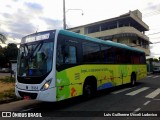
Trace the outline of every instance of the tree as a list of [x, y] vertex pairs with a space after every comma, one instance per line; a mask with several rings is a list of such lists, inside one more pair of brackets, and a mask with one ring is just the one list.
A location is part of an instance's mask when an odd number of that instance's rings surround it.
[[6, 62], [4, 61], [6, 60], [5, 57], [4, 50], [1, 46], [0, 49], [0, 67], [4, 67]]
[[5, 36], [1, 33], [0, 34], [0, 41], [5, 44], [6, 39], [7, 40]]
[[7, 47], [1, 48], [0, 49], [0, 66], [3, 67], [9, 67], [10, 60], [16, 60], [17, 59], [18, 51], [17, 45], [13, 43], [9, 43]]
[[5, 50], [5, 53], [7, 60], [16, 60], [17, 59], [18, 51], [17, 45], [13, 43], [9, 43]]
[[150, 63], [153, 62], [153, 58], [150, 58], [146, 60], [150, 62]]
[[154, 62], [158, 62], [159, 60], [156, 58], [153, 59]]

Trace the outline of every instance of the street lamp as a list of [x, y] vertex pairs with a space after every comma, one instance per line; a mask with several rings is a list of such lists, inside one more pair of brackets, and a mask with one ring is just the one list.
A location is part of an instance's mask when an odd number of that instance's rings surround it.
[[68, 10], [64, 13], [66, 13], [71, 10], [78, 10], [82, 12], [82, 15], [84, 15], [83, 10], [81, 9], [66, 9]]
[[82, 13], [83, 16], [84, 14], [82, 9], [68, 9], [66, 12], [65, 7], [65, 0], [63, 0], [63, 29], [66, 29], [66, 13], [71, 10], [80, 10]]

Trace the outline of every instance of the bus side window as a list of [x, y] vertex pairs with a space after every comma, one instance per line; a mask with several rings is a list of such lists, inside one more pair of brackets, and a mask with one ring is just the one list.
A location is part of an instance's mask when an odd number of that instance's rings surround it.
[[100, 49], [100, 45], [95, 43], [89, 42], [83, 42], [82, 45], [83, 51], [82, 55], [83, 53], [83, 62], [85, 63], [89, 62], [90, 63], [99, 63], [100, 61], [100, 51], [101, 53]]
[[146, 64], [146, 63], [145, 60], [146, 62], [145, 57], [145, 53], [141, 53], [140, 56], [140, 63], [142, 64]]
[[106, 45], [102, 45], [101, 48], [101, 58], [103, 63], [114, 63], [114, 52], [113, 47]]
[[75, 46], [69, 46], [68, 54], [67, 58], [68, 56], [67, 60], [68, 59], [66, 62], [70, 63], [68, 64], [73, 64], [77, 63], [77, 50]]
[[57, 65], [57, 66], [61, 66], [63, 63], [63, 54], [62, 50], [63, 52], [63, 47], [60, 45], [58, 45], [57, 50], [57, 63], [56, 61]]
[[65, 49], [64, 47], [62, 54], [63, 52], [63, 63], [66, 64], [73, 64], [77, 63], [77, 50], [75, 46], [65, 46]]
[[66, 45], [62, 46], [60, 45], [58, 46], [57, 55], [57, 65], [59, 66], [65, 64], [73, 64], [77, 63], [77, 50], [75, 46], [64, 46]]

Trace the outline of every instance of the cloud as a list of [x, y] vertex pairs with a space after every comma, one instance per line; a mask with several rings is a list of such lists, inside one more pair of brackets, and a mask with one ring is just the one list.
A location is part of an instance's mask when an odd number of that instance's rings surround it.
[[17, 2], [20, 0], [13, 0], [11, 1]]
[[26, 6], [30, 12], [31, 10], [33, 15], [33, 13], [42, 13], [43, 12], [43, 8], [42, 5], [36, 3], [26, 2], [25, 1], [24, 6]]
[[20, 23], [16, 22], [14, 22], [10, 24], [9, 28], [10, 30], [15, 32], [16, 33], [20, 33], [24, 35], [31, 33], [33, 33], [35, 30], [34, 24], [33, 26], [32, 23], [28, 22], [18, 22]]
[[7, 32], [3, 31], [3, 33], [6, 37], [10, 37], [18, 39], [20, 39], [25, 36], [20, 33]]
[[40, 17], [41, 20], [45, 22], [49, 30], [50, 29], [61, 29], [62, 27], [62, 20], [55, 20], [50, 18]]
[[4, 18], [8, 19], [12, 18], [12, 15], [8, 13], [1, 13], [1, 14]]
[[34, 15], [29, 15], [29, 13], [26, 13], [24, 10], [20, 9], [18, 10], [17, 11], [17, 12], [13, 14], [7, 13], [2, 13], [2, 16], [6, 19], [7, 23], [6, 21], [6, 27], [9, 28], [10, 32], [12, 32], [24, 34], [32, 33], [35, 29], [34, 25], [32, 25], [31, 20], [34, 19]]
[[7, 8], [12, 8], [11, 5], [6, 5]]
[[159, 49], [160, 43], [158, 43], [150, 45], [151, 47], [150, 51], [150, 55], [155, 57], [160, 56]]
[[[22, 4], [24, 6], [19, 7], [18, 5], [16, 11], [12, 12], [1, 12], [0, 14], [3, 18], [5, 22], [2, 23], [4, 23], [3, 26], [5, 26], [6, 29], [8, 29], [8, 31], [6, 31], [1, 28], [1, 29], [3, 32], [4, 33], [8, 36], [15, 38], [21, 39], [24, 35], [27, 35], [32, 33], [36, 31], [36, 27], [34, 25], [32, 21], [42, 15], [43, 11], [43, 7], [40, 4], [28, 2], [26, 2]], [[9, 5], [8, 3], [6, 7], [11, 10]]]
[[[5, 5], [6, 11], [2, 11], [0, 12], [0, 16], [2, 16], [3, 22], [3, 26], [2, 24], [1, 31], [7, 36], [5, 37], [16, 39], [20, 39], [25, 36], [32, 33], [36, 32], [37, 28], [37, 24], [39, 24], [44, 27], [43, 30], [50, 29], [58, 29], [62, 28], [62, 21], [60, 20], [55, 20], [50, 18], [44, 17], [43, 16], [44, 13], [43, 12], [44, 9], [42, 5], [37, 3], [31, 2], [22, 2], [18, 0], [12, 0], [14, 5], [16, 4], [17, 5], [16, 8], [11, 5], [13, 4], [8, 4], [8, 3]], [[43, 25], [42, 25], [40, 23], [45, 24]], [[10, 41], [10, 39], [7, 40]], [[37, 23], [35, 22], [38, 21]]]
[[160, 11], [160, 3], [150, 2], [149, 4], [148, 2], [148, 6], [147, 9], [153, 10]]

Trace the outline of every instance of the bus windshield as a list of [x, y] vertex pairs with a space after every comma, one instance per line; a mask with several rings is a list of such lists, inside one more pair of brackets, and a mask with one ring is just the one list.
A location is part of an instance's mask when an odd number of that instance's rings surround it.
[[52, 68], [53, 50], [53, 42], [39, 41], [37, 42], [27, 44], [29, 43], [26, 43], [21, 45], [19, 50], [18, 67], [18, 71], [17, 75], [20, 77], [35, 77], [44, 75], [50, 72]]

